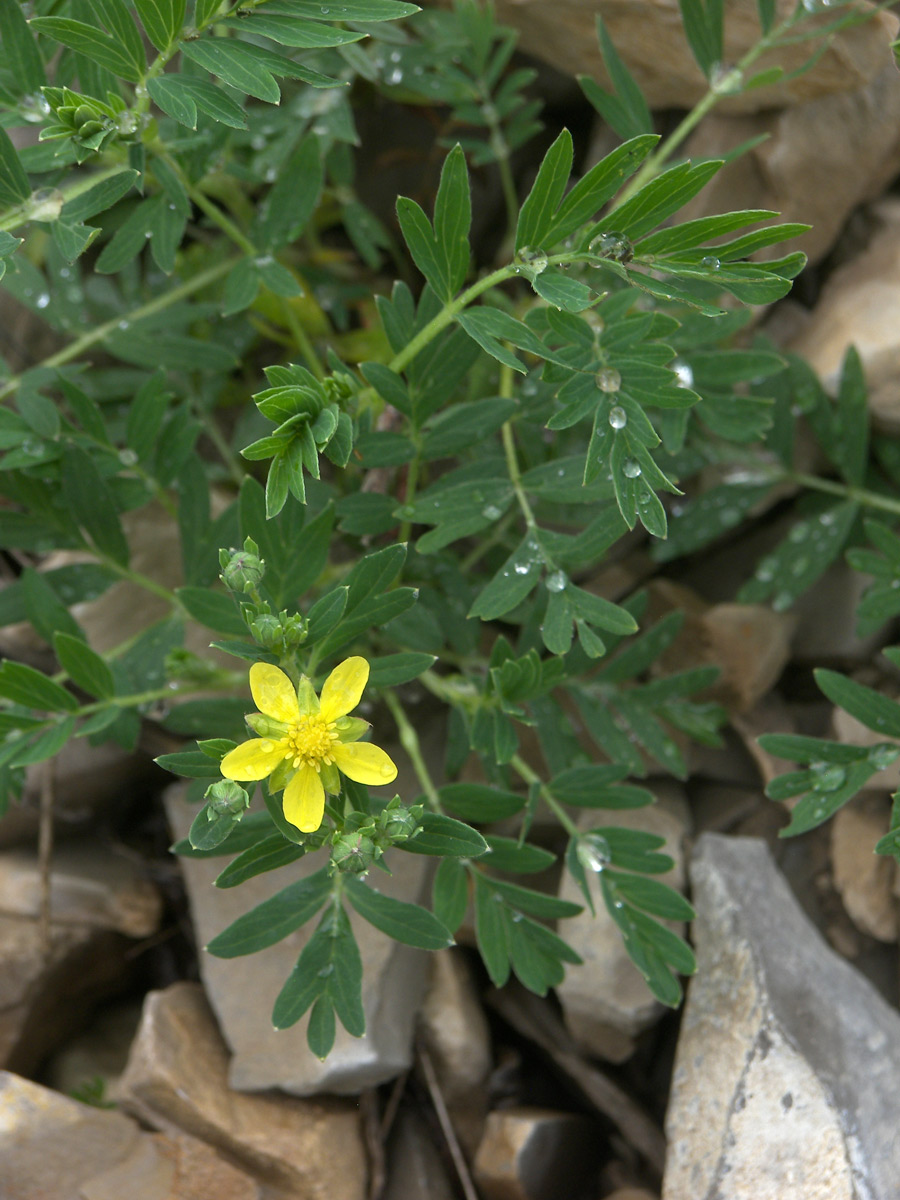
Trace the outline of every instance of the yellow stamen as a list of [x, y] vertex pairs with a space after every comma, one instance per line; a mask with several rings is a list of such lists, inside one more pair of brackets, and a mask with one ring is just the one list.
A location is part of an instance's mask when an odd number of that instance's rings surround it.
[[284, 759], [292, 759], [292, 765], [297, 768], [305, 764], [320, 772], [322, 764], [329, 765], [334, 762], [332, 751], [335, 742], [339, 741], [339, 735], [334, 726], [334, 722], [327, 722], [318, 714], [301, 715], [297, 724], [290, 727], [281, 743], [285, 750]]

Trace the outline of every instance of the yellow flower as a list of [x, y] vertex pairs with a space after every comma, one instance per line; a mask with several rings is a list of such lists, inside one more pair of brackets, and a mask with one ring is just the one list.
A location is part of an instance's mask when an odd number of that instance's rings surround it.
[[339, 771], [356, 782], [371, 785], [384, 785], [396, 779], [397, 767], [385, 751], [374, 745], [357, 741], [369, 727], [366, 721], [346, 715], [358, 704], [369, 677], [369, 664], [361, 657], [350, 657], [335, 668], [326, 680], [319, 699], [310, 680], [304, 675], [296, 692], [286, 673], [271, 664], [255, 663], [250, 670], [251, 693], [260, 712], [247, 717], [248, 725], [263, 736], [245, 742], [226, 754], [220, 766], [223, 777], [238, 781], [254, 781], [269, 777], [269, 789], [274, 792], [284, 789], [283, 804], [284, 818], [305, 833], [318, 830], [324, 814], [325, 792], [336, 794], [340, 791]]

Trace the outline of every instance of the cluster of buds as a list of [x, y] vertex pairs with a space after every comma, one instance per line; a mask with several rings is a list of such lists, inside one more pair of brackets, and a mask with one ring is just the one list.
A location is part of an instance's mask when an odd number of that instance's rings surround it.
[[140, 131], [140, 123], [119, 96], [108, 92], [107, 103], [66, 88], [47, 87], [42, 89], [43, 96], [57, 122], [42, 129], [40, 136], [41, 141], [69, 138], [78, 149], [79, 162], [91, 154], [102, 150], [108, 141], [116, 136], [126, 141], [133, 139]]
[[[396, 795], [376, 816], [354, 814], [342, 831], [335, 834], [332, 844], [331, 859], [332, 870], [353, 874], [365, 874], [390, 846], [407, 841], [419, 831], [423, 806], [405, 807]], [[347, 828], [351, 824], [355, 824], [356, 828]]]
[[259, 546], [248, 536], [241, 550], [220, 550], [221, 579], [227, 588], [237, 596], [248, 599], [241, 603], [241, 612], [251, 635], [258, 644], [268, 651], [282, 657], [289, 654], [305, 642], [309, 624], [304, 616], [284, 610], [278, 614], [272, 614], [270, 606], [260, 593], [259, 588], [265, 573], [265, 562], [259, 555]]

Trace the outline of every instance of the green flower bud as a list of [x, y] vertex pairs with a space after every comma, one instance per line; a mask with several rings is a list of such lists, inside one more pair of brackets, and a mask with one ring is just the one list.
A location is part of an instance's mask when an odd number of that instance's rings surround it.
[[263, 578], [265, 569], [264, 562], [256, 555], [245, 550], [231, 552], [230, 559], [224, 569], [222, 576], [223, 582], [232, 591], [245, 594], [256, 588]]
[[255, 640], [266, 649], [279, 653], [283, 653], [285, 649], [285, 642], [284, 631], [278, 618], [270, 614], [262, 614], [251, 623], [250, 630]]
[[249, 807], [250, 799], [244, 788], [232, 780], [222, 779], [211, 785], [204, 794], [208, 804], [210, 820], [218, 816], [230, 815], [239, 819]]
[[410, 809], [403, 807], [392, 808], [388, 806], [380, 815], [379, 822], [387, 838], [392, 842], [404, 841], [415, 835], [419, 828], [419, 822]]
[[375, 844], [367, 834], [361, 831], [342, 833], [335, 841], [332, 848], [331, 861], [338, 870], [345, 873], [360, 874], [369, 870], [378, 854]]

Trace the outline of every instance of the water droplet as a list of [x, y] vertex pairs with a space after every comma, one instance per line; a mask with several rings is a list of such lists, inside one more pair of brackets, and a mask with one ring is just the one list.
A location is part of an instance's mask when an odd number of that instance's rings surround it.
[[605, 328], [605, 323], [600, 315], [593, 309], [589, 309], [581, 314], [583, 318], [589, 325], [597, 338], [603, 333]]
[[518, 254], [518, 258], [532, 275], [537, 275], [543, 272], [548, 267], [548, 260], [546, 255], [540, 250], [534, 250], [527, 246], [521, 248]]
[[318, 972], [318, 976], [325, 978], [329, 976], [334, 970], [334, 965], [329, 963], [323, 966]]
[[255, 151], [260, 151], [264, 149], [266, 145], [266, 138], [258, 134], [252, 137], [250, 142], [251, 148]]
[[706, 269], [714, 271], [719, 269], [720, 265], [720, 261], [716, 256], [708, 255], [700, 259], [700, 266]]
[[40, 293], [35, 300], [35, 306], [39, 309], [45, 309], [50, 303], [50, 297], [48, 293]]
[[30, 219], [41, 222], [52, 222], [58, 218], [65, 202], [65, 197], [61, 190], [55, 189], [39, 189], [33, 192], [30, 198], [29, 211]]
[[900, 748], [883, 745], [878, 745], [871, 748], [868, 753], [869, 762], [879, 770], [882, 770], [893, 762], [894, 762], [900, 752]]
[[601, 257], [606, 257], [621, 262], [629, 262], [633, 256], [633, 247], [631, 242], [624, 234], [610, 231], [602, 233], [590, 241], [588, 248], [589, 252]]
[[679, 359], [675, 359], [671, 365], [671, 369], [674, 373], [676, 377], [676, 386], [689, 389], [693, 386], [694, 378], [692, 369], [686, 361]]
[[792, 594], [785, 591], [780, 591], [774, 597], [772, 602], [774, 610], [780, 612], [791, 607], [794, 598]]
[[487, 505], [482, 511], [482, 515], [486, 520], [497, 521], [502, 515], [502, 510], [493, 505]]
[[595, 380], [598, 388], [605, 393], [615, 393], [620, 390], [622, 381], [620, 373], [613, 368], [603, 368], [596, 373]]
[[815, 792], [831, 792], [842, 786], [846, 780], [846, 770], [839, 765], [821, 762], [812, 764], [810, 768], [814, 776], [812, 785]]
[[836, 518], [834, 512], [827, 511], [820, 514], [819, 519], [820, 524], [827, 527], [834, 524]]
[[797, 544], [806, 540], [809, 533], [809, 527], [805, 522], [801, 522], [792, 528], [788, 536], [791, 542]]
[[40, 457], [45, 451], [45, 446], [42, 441], [34, 439], [26, 439], [21, 445], [22, 452], [32, 457]]
[[624, 409], [619, 406], [615, 406], [609, 411], [608, 421], [610, 426], [614, 429], [619, 430], [624, 428], [627, 423], [627, 415]]
[[611, 861], [611, 853], [608, 841], [599, 834], [591, 833], [586, 833], [579, 838], [576, 850], [576, 856], [583, 866], [592, 871], [599, 872]]
[[710, 86], [712, 91], [719, 95], [735, 94], [741, 91], [743, 83], [743, 75], [740, 69], [723, 64], [715, 64], [710, 74]]
[[271, 740], [267, 739], [263, 739], [260, 748], [263, 753], [270, 753], [274, 748], [274, 744]]
[[124, 318], [123, 320], [119, 321], [117, 326], [119, 330], [124, 331], [128, 330], [130, 327], [130, 322]]
[[553, 593], [559, 593], [563, 591], [567, 585], [568, 581], [567, 577], [563, 571], [556, 571], [546, 578], [546, 586], [548, 590]]
[[514, 565], [514, 570], [516, 574], [521, 575], [527, 575], [530, 569], [529, 564], [525, 563], [518, 563]]
[[631, 478], [638, 478], [641, 474], [641, 466], [635, 459], [626, 459], [623, 465], [623, 472], [626, 477]]
[[387, 78], [387, 83], [395, 86], [400, 84], [403, 79], [403, 72], [401, 68], [395, 67], [390, 73]]
[[791, 566], [791, 572], [796, 577], [802, 576], [807, 570], [809, 566], [809, 559], [803, 555], [794, 560]]

